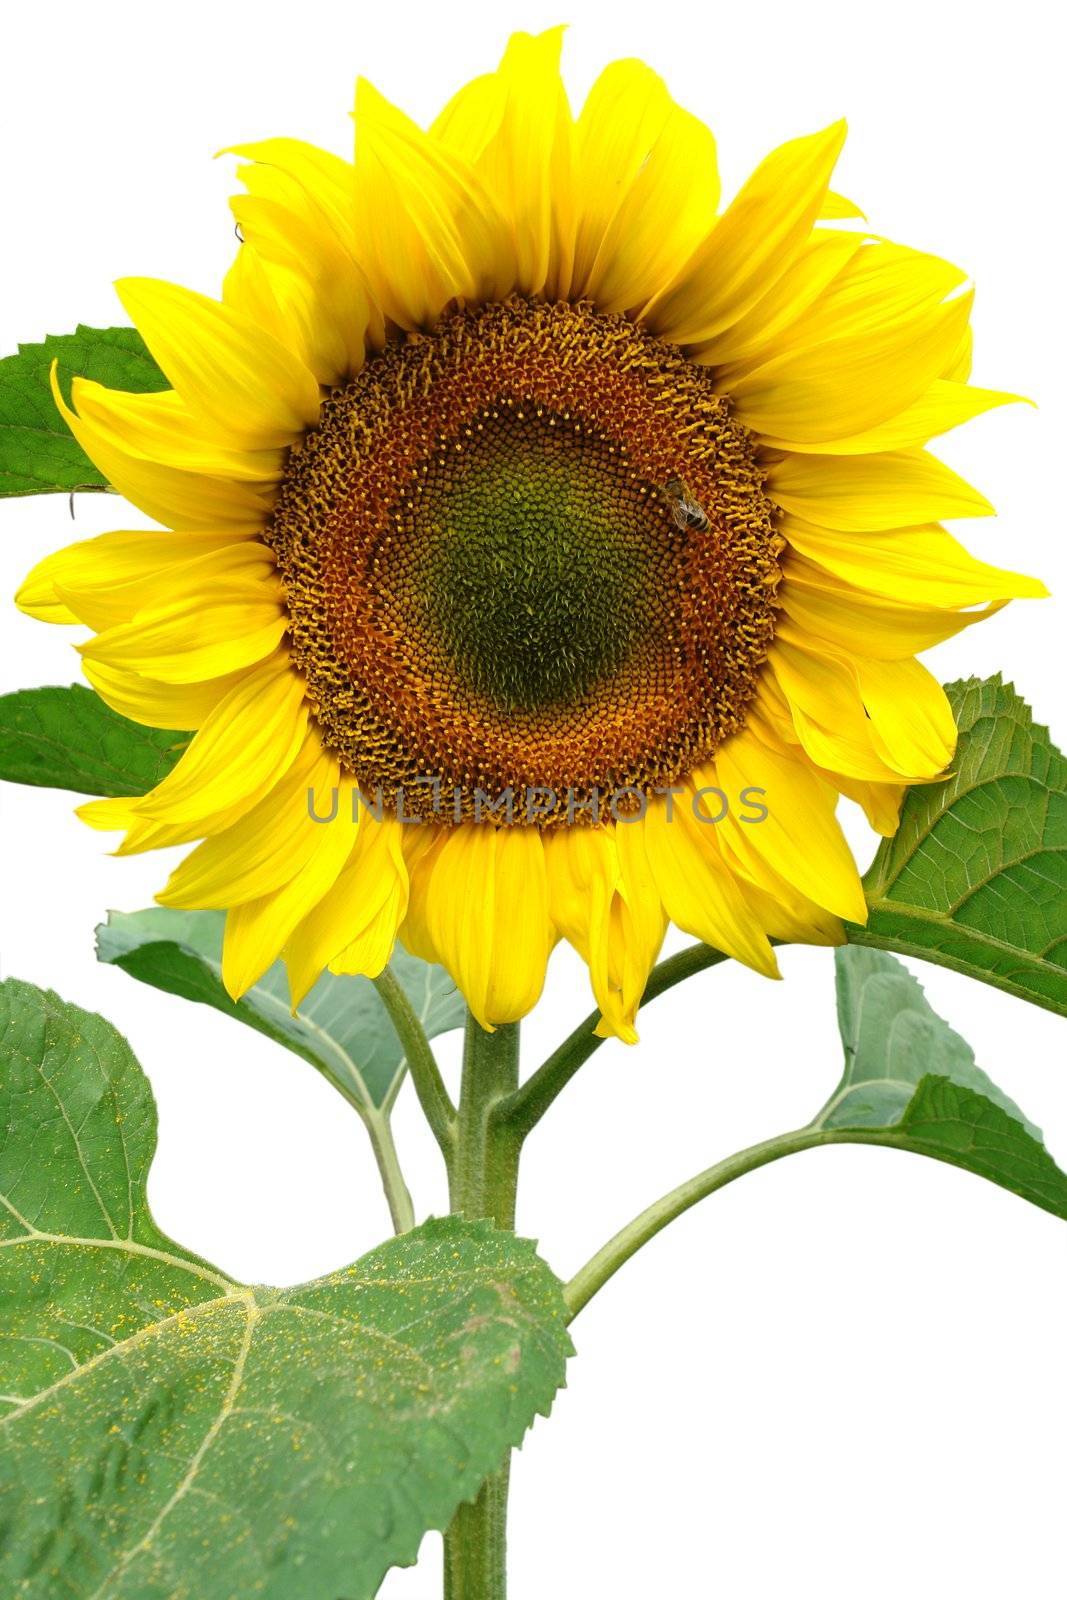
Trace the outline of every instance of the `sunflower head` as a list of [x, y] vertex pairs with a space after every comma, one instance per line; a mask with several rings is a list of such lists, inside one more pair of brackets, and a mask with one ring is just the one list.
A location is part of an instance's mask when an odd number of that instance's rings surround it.
[[[627, 788], [630, 802], [681, 779], [743, 723], [772, 635], [779, 540], [753, 444], [703, 370], [622, 316], [600, 314], [590, 305], [511, 298], [506, 303], [446, 311], [431, 334], [392, 343], [322, 404], [318, 429], [290, 462], [265, 539], [277, 556], [292, 626], [291, 659], [303, 674], [324, 739], [367, 789], [383, 792], [388, 809], [448, 825], [474, 817], [480, 796], [512, 800], [500, 816], [524, 826], [534, 809], [541, 827], [592, 813], [593, 798]], [[680, 515], [682, 472], [709, 514]]]
[[76, 379], [66, 421], [109, 482], [161, 527], [108, 534], [48, 557], [20, 592], [24, 610], [94, 630], [81, 650], [87, 677], [114, 709], [150, 725], [197, 730], [179, 764], [152, 793], [83, 807], [93, 826], [124, 829], [123, 851], [198, 841], [159, 897], [167, 905], [226, 908], [225, 981], [236, 996], [282, 954], [297, 1002], [323, 971], [378, 973], [396, 941], [447, 966], [485, 1027], [520, 1017], [537, 1001], [552, 945], [566, 938], [587, 961], [604, 1029], [632, 1040], [637, 1005], [669, 922], [773, 976], [772, 937], [833, 943], [865, 910], [857, 872], [833, 813], [843, 793], [890, 833], [904, 785], [937, 777], [952, 757], [956, 730], [943, 692], [915, 654], [1041, 584], [972, 559], [939, 522], [991, 508], [925, 449], [930, 439], [1013, 396], [970, 386], [969, 294], [958, 268], [864, 232], [860, 211], [829, 188], [843, 124], [774, 150], [728, 205], [721, 204], [713, 138], [638, 61], [609, 65], [575, 117], [558, 73], [561, 30], [512, 38], [499, 68], [461, 89], [426, 132], [360, 82], [352, 161], [286, 138], [238, 148], [246, 192], [233, 202], [243, 241], [219, 301], [154, 280], [123, 281], [121, 297], [173, 388], [134, 396]]

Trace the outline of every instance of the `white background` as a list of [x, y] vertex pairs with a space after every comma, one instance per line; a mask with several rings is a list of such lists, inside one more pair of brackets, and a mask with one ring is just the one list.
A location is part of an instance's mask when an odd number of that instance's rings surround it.
[[[689, 1214], [616, 1279], [575, 1325], [579, 1353], [551, 1424], [538, 1423], [515, 1465], [511, 1571], [514, 1600], [665, 1597], [971, 1600], [1061, 1594], [1065, 1586], [1064, 1477], [1067, 1234], [1062, 1223], [979, 1180], [918, 1158], [865, 1148], [831, 1148], [761, 1171]], [[835, 185], [864, 205], [876, 230], [958, 259], [978, 281], [976, 382], [1026, 392], [1041, 403], [983, 417], [942, 451], [999, 506], [999, 520], [965, 528], [972, 549], [1064, 587], [1062, 287], [1060, 81], [1038, 5], [827, 4], [592, 6], [572, 0], [565, 66], [576, 103], [605, 59], [638, 54], [666, 75], [677, 98], [715, 126], [728, 194], [770, 146], [847, 113], [852, 130]], [[348, 151], [352, 84], [357, 69], [421, 119], [499, 54], [508, 31], [557, 21], [543, 6], [242, 4], [9, 7], [4, 18], [2, 350], [75, 325], [125, 321], [109, 282], [128, 273], [159, 274], [214, 294], [235, 246], [227, 208], [233, 162], [209, 159], [224, 144], [285, 132]], [[93, 961], [92, 927], [106, 909], [146, 905], [168, 870], [158, 858], [108, 859], [105, 840], [76, 822], [68, 794], [5, 787], [2, 799], [2, 968], [103, 1012], [127, 1033], [152, 1077], [162, 1130], [149, 1192], [161, 1226], [245, 1279], [291, 1283], [348, 1261], [384, 1236], [387, 1220], [360, 1123], [305, 1064], [211, 1012], [149, 991]], [[839, 1065], [828, 952], [785, 951], [781, 986], [729, 967], [706, 975], [648, 1009], [638, 1049], [606, 1046], [529, 1145], [518, 1220], [564, 1277], [652, 1197], [734, 1148], [807, 1119], [833, 1085]], [[977, 1046], [980, 1063], [1023, 1105], [1067, 1164], [1067, 1070], [1060, 1024], [1048, 1014], [936, 968], [916, 966], [936, 1007]], [[1057, 677], [1067, 613], [1061, 598], [1016, 606], [928, 657], [941, 677], [1006, 670], [1064, 743], [1067, 725]], [[141, 518], [83, 496], [74, 527], [59, 497], [0, 506], [0, 594], [9, 596], [32, 561], [67, 540]], [[74, 679], [70, 635], [19, 617], [4, 600], [0, 689]], [[526, 1031], [531, 1064], [589, 1008], [579, 964], [560, 952], [544, 1003]], [[422, 1211], [444, 1208], [436, 1152], [404, 1095], [397, 1137]], [[439, 1592], [439, 1540], [427, 1538], [419, 1566], [385, 1581], [387, 1600], [428, 1600]]]

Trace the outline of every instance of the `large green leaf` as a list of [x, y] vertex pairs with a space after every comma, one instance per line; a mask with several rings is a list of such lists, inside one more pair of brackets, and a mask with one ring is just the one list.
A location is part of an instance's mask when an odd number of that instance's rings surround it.
[[93, 329], [80, 325], [73, 335], [49, 336], [40, 344], [21, 345], [17, 353], [0, 360], [0, 497], [107, 487], [106, 480], [83, 452], [56, 408], [49, 385], [52, 362], [58, 360], [61, 386], [69, 404], [71, 376], [84, 376], [116, 389], [135, 392], [155, 392], [169, 387], [164, 376], [148, 352], [139, 334], [132, 328]]
[[288, 1290], [243, 1287], [166, 1239], [148, 1213], [144, 1187], [156, 1140], [151, 1091], [126, 1043], [108, 1024], [24, 983], [0, 985], [0, 1408], [0, 1591], [27, 1600], [237, 1600], [370, 1600], [389, 1566], [411, 1562], [427, 1529], [443, 1529], [554, 1398], [569, 1349], [561, 1287], [527, 1240], [454, 1218], [432, 1221], [322, 1279]]
[[1033, 723], [1029, 707], [998, 677], [946, 685], [959, 728], [959, 745], [952, 775], [944, 782], [909, 789], [896, 836], [883, 842], [864, 881], [870, 910], [866, 928], [849, 927], [849, 941], [915, 955], [988, 982], [1049, 1009], [1067, 1015], [1067, 761], [1051, 743], [1047, 730]]
[[[374, 984], [364, 978], [324, 974], [293, 1014], [284, 967], [279, 961], [235, 1004], [222, 986], [221, 961], [224, 914], [217, 912], [183, 912], [161, 908], [127, 914], [113, 913], [97, 930], [97, 956], [155, 987], [209, 1005], [263, 1033], [315, 1065], [358, 1107], [371, 1112], [391, 1105], [407, 1067], [400, 1042]], [[389, 964], [408, 996], [429, 1038], [463, 1026], [465, 1004], [445, 970], [397, 950]]]
[[887, 1145], [940, 1159], [985, 1177], [1058, 1216], [1067, 1219], [1067, 1178], [1045, 1150], [1040, 1132], [975, 1063], [973, 1051], [930, 1007], [917, 980], [892, 956], [872, 949], [846, 948], [836, 952], [838, 1017], [845, 1054], [844, 1074], [834, 1094], [810, 1126], [829, 1136], [828, 1142], [863, 1142]]
[[96, 796], [119, 796], [145, 793], [163, 779], [181, 755], [191, 734], [144, 727], [113, 712], [91, 689], [78, 685], [26, 689], [0, 697], [0, 779], [30, 785], [67, 789]]

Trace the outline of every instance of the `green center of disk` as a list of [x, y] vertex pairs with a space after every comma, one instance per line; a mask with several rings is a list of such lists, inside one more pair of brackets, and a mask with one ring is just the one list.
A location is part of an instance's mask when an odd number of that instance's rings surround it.
[[654, 597], [670, 579], [670, 540], [664, 540], [662, 510], [613, 444], [554, 417], [533, 414], [503, 407], [494, 428], [441, 453], [439, 471], [421, 485], [409, 508], [419, 534], [414, 586], [423, 596], [425, 626], [466, 686], [502, 710], [532, 710], [575, 703], [643, 650], [653, 618]]

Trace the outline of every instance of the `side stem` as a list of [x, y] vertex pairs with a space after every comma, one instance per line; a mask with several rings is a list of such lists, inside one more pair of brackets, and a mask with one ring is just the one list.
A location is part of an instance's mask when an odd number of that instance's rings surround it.
[[411, 1230], [415, 1225], [414, 1209], [411, 1195], [403, 1175], [388, 1116], [377, 1113], [369, 1113], [360, 1109], [369, 1136], [388, 1204], [394, 1232], [398, 1235]]
[[447, 1162], [451, 1161], [456, 1114], [436, 1060], [419, 1019], [403, 987], [387, 966], [374, 981], [380, 997], [387, 1010], [404, 1050], [411, 1076], [420, 1104]]
[[[501, 1229], [513, 1229], [520, 1141], [499, 1115], [500, 1106], [517, 1088], [519, 1069], [519, 1024], [502, 1025], [489, 1034], [469, 1015], [466, 1028], [460, 1099], [450, 1164], [450, 1199], [452, 1212], [473, 1219], [487, 1218]], [[445, 1537], [445, 1600], [506, 1600], [506, 1518], [509, 1466], [507, 1461], [485, 1482], [476, 1501], [460, 1507]]]
[[602, 1247], [565, 1286], [565, 1297], [572, 1321], [598, 1291], [638, 1250], [671, 1222], [701, 1200], [739, 1177], [793, 1153], [828, 1144], [846, 1142], [850, 1132], [807, 1127], [773, 1137], [730, 1156], [683, 1183], [649, 1206]]
[[[601, 1014], [593, 1011], [561, 1044], [500, 1109], [500, 1116], [506, 1120], [520, 1142], [541, 1119], [578, 1070], [606, 1040], [595, 1033]], [[681, 951], [659, 963], [651, 973], [642, 998], [642, 1006], [692, 975], [729, 959], [722, 952], [702, 943]]]

